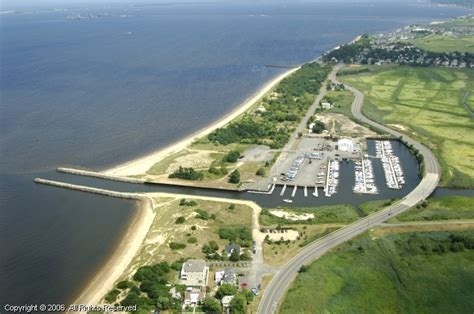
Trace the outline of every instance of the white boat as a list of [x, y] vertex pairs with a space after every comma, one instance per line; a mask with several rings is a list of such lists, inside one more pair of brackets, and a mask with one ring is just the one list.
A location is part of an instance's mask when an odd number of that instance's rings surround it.
[[287, 203], [291, 203], [294, 202], [290, 199], [283, 199], [283, 202]]

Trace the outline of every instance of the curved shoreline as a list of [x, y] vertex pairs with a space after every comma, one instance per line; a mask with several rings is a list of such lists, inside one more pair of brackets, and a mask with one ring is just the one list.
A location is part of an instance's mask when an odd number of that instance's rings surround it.
[[168, 156], [184, 149], [191, 144], [195, 139], [203, 137], [215, 130], [215, 129], [223, 127], [249, 109], [266, 94], [276, 86], [279, 82], [299, 69], [301, 67], [297, 67], [286, 71], [266, 83], [266, 84], [229, 113], [204, 128], [193, 133], [168, 146], [143, 156], [102, 171], [102, 174], [118, 176], [127, 176], [143, 174], [155, 164]]
[[113, 287], [115, 283], [122, 275], [136, 254], [147, 234], [154, 219], [153, 206], [152, 200], [148, 196], [143, 196], [141, 200], [137, 200], [134, 211], [130, 222], [127, 222], [128, 226], [125, 232], [122, 233], [120, 241], [112, 251], [112, 255], [106, 258], [105, 264], [99, 266], [97, 271], [93, 276], [91, 280], [86, 283], [85, 288], [80, 289], [79, 295], [73, 298], [72, 304], [98, 305], [100, 302]]

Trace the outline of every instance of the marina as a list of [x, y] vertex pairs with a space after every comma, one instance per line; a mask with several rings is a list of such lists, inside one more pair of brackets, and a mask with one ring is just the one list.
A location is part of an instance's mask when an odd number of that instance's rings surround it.
[[405, 179], [403, 171], [400, 162], [400, 158], [394, 154], [392, 145], [390, 141], [380, 141], [376, 140], [375, 145], [376, 157], [381, 160], [385, 176], [387, 186], [391, 189], [401, 189], [405, 183]]

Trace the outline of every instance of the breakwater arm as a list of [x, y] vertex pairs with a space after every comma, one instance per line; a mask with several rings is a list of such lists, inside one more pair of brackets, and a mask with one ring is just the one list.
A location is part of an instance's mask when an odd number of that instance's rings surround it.
[[56, 181], [39, 178], [35, 178], [33, 182], [40, 184], [63, 188], [79, 191], [97, 194], [112, 197], [150, 202], [150, 205], [152, 205], [152, 200], [147, 196], [143, 194], [122, 192], [113, 191], [109, 190], [90, 187], [86, 186], [78, 185]]
[[59, 172], [76, 175], [86, 176], [104, 179], [123, 182], [134, 183], [142, 184], [145, 183], [145, 179], [141, 179], [126, 177], [111, 175], [97, 172], [70, 168], [60, 167], [56, 169]]

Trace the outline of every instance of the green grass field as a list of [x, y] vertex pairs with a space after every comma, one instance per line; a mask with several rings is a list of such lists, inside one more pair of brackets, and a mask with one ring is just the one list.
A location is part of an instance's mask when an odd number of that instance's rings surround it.
[[474, 197], [464, 196], [445, 196], [440, 198], [429, 199], [426, 204], [426, 207], [420, 206], [415, 207], [394, 218], [391, 219], [390, 222], [423, 221], [445, 220], [454, 219], [474, 219]]
[[411, 40], [409, 41], [416, 46], [429, 51], [438, 52], [455, 52], [453, 51], [474, 53], [474, 36], [469, 36], [457, 37], [438, 35], [432, 35], [428, 36]]
[[353, 75], [340, 76], [341, 81], [350, 84], [362, 91], [366, 96], [363, 110], [366, 115], [379, 122], [386, 124], [396, 124], [403, 127], [405, 132], [413, 136], [431, 148], [437, 156], [442, 168], [442, 184], [447, 186], [464, 187], [474, 188], [474, 121], [461, 102], [466, 91], [474, 95], [474, 71], [431, 67], [426, 68], [402, 66], [398, 67], [385, 67], [371, 68], [370, 72]]
[[330, 102], [334, 107], [330, 110], [333, 112], [341, 113], [347, 116], [352, 118], [353, 116], [351, 112], [351, 106], [354, 99], [354, 95], [350, 91], [346, 90], [339, 91], [329, 91], [324, 100]]
[[[422, 233], [392, 234], [373, 240], [367, 234], [339, 247], [313, 263], [306, 272], [301, 272], [293, 284], [280, 308], [280, 313], [471, 313], [474, 306], [474, 271], [472, 267], [474, 252], [454, 243], [456, 238], [450, 238], [451, 231]], [[455, 232], [458, 237], [463, 237], [468, 243], [474, 241], [474, 231]], [[433, 250], [447, 250], [442, 253]]]

